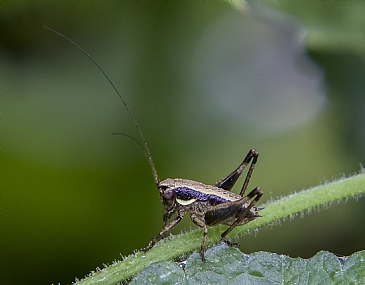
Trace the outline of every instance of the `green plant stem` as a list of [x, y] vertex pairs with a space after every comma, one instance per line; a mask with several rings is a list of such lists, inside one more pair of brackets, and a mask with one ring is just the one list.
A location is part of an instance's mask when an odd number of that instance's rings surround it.
[[[305, 214], [312, 210], [330, 206], [337, 203], [345, 201], [349, 198], [357, 198], [365, 194], [365, 174], [360, 174], [351, 177], [328, 183], [284, 197], [266, 204], [264, 209], [260, 211], [261, 217], [243, 226], [235, 228], [229, 236], [230, 237], [244, 234], [264, 226], [279, 222], [280, 220], [300, 214]], [[152, 263], [164, 260], [170, 260], [189, 253], [199, 248], [201, 243], [202, 233], [201, 228], [178, 235], [171, 236], [159, 243], [147, 253], [138, 252], [125, 258], [124, 260], [103, 269], [80, 281], [78, 284], [116, 284], [134, 276]], [[211, 245], [218, 242], [221, 234], [226, 227], [225, 225], [209, 228], [207, 244]]]

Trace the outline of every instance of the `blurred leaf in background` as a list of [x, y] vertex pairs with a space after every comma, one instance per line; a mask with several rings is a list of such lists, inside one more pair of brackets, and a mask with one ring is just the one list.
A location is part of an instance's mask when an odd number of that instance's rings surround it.
[[[344, 174], [356, 172], [365, 159], [364, 98], [365, 3], [315, 2], [283, 2], [237, 6], [221, 2], [201, 3], [173, 2], [3, 2], [0, 17], [0, 31], [2, 46], [2, 122], [1, 126], [2, 138], [2, 280], [3, 284], [56, 283], [71, 283], [74, 277], [81, 277], [95, 268], [145, 246], [162, 227], [162, 208], [146, 159], [131, 141], [111, 134], [120, 131], [138, 137], [132, 122], [117, 96], [97, 69], [74, 46], [41, 27], [46, 25], [68, 36], [82, 46], [100, 64], [123, 95], [137, 119], [148, 141], [160, 178], [174, 177], [188, 178], [212, 184], [231, 171], [239, 164], [250, 147], [260, 151], [260, 158], [250, 188], [259, 185], [264, 191], [263, 201], [316, 185]], [[364, 201], [359, 200], [334, 207], [259, 233], [241, 238], [241, 250], [247, 253], [263, 250], [306, 258], [321, 250], [347, 255], [364, 248]], [[174, 232], [191, 228], [187, 218], [185, 223]]]

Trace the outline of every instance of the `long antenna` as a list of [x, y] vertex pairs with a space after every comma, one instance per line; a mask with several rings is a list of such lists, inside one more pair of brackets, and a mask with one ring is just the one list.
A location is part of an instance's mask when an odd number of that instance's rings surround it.
[[134, 116], [128, 106], [126, 102], [121, 95], [113, 83], [104, 71], [92, 57], [80, 46], [75, 42], [69, 38], [59, 32], [56, 31], [46, 26], [42, 26], [46, 29], [56, 34], [65, 39], [77, 47], [82, 53], [88, 57], [97, 68], [101, 71], [104, 76], [108, 81], [115, 91], [123, 103], [125, 107], [133, 121], [136, 127], [143, 142], [146, 151], [146, 155], [152, 171], [156, 186], [158, 186], [160, 183], [156, 169], [145, 138]]

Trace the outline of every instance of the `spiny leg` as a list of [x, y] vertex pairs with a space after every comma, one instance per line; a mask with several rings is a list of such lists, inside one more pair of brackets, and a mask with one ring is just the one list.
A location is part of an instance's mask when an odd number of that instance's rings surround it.
[[163, 238], [167, 232], [179, 223], [182, 219], [184, 215], [184, 212], [180, 212], [182, 213], [178, 213], [177, 217], [173, 220], [161, 230], [161, 231], [151, 242], [146, 248], [142, 249], [143, 252], [146, 252], [152, 248], [157, 242]]
[[257, 187], [251, 191], [247, 196], [250, 200], [254, 197], [255, 197], [250, 203], [248, 207], [241, 212], [237, 218], [230, 226], [226, 231], [221, 234], [221, 239], [219, 239], [228, 245], [228, 246], [233, 247], [238, 247], [239, 245], [235, 243], [230, 242], [226, 237], [236, 226], [240, 224], [245, 217], [245, 213], [246, 215], [252, 208], [255, 204], [255, 203], [259, 201], [263, 193], [259, 187]]
[[205, 251], [207, 234], [208, 234], [208, 228], [206, 224], [194, 214], [190, 214], [191, 218], [191, 219], [194, 223], [195, 224], [200, 227], [203, 228], [204, 231], [201, 246], [200, 253], [202, 261], [203, 262], [207, 261], [206, 260], [204, 255]]
[[[217, 187], [230, 191], [234, 185], [241, 175], [245, 167], [249, 164], [253, 157], [253, 161], [250, 168], [245, 180], [244, 185], [247, 188], [248, 183], [253, 171], [253, 165], [257, 162], [257, 158], [259, 154], [258, 152], [252, 149], [248, 152], [248, 153], [245, 158], [242, 162], [235, 170], [215, 184]], [[244, 192], [243, 187], [240, 193]]]

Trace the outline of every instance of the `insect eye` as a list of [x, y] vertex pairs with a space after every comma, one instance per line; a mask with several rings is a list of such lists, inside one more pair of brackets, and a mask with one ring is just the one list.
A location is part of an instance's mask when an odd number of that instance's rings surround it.
[[158, 188], [160, 191], [161, 192], [163, 192], [169, 187], [164, 185], [159, 185]]
[[174, 191], [173, 190], [169, 190], [163, 193], [163, 197], [168, 200], [172, 198], [174, 193]]

